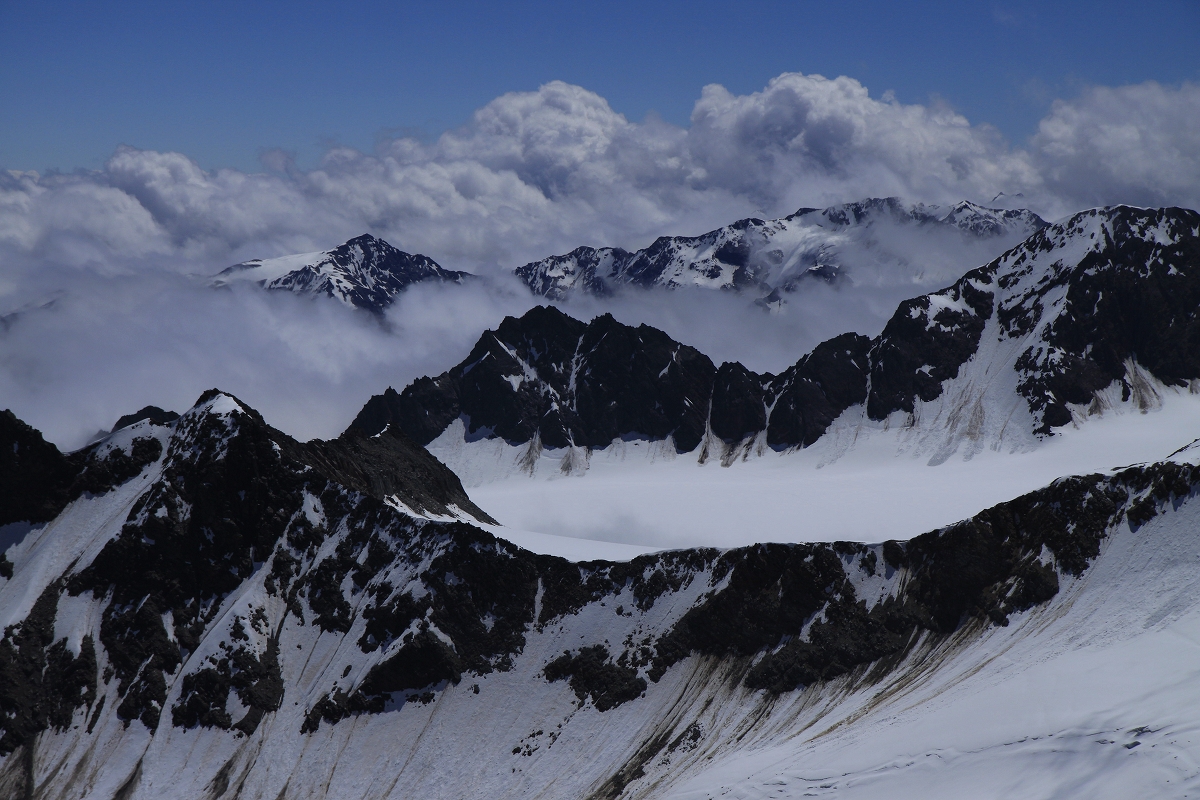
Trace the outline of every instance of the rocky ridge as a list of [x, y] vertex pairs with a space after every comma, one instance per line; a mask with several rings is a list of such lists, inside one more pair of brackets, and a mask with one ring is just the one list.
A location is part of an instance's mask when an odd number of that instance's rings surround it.
[[[667, 287], [697, 286], [733, 290], [753, 290], [778, 300], [779, 293], [793, 291], [809, 280], [838, 283], [864, 259], [854, 251], [857, 245], [885, 252], [889, 245], [879, 243], [878, 229], [915, 230], [920, 235], [932, 230], [958, 232], [964, 239], [1018, 241], [1044, 227], [1046, 222], [1030, 211], [990, 209], [965, 201], [951, 207], [906, 204], [896, 198], [871, 199], [822, 209], [803, 208], [786, 217], [774, 220], [744, 219], [699, 236], [658, 237], [649, 247], [632, 252], [613, 247], [580, 247], [570, 252], [525, 264], [514, 272], [536, 295], [558, 300], [577, 292], [606, 296], [621, 287]], [[934, 248], [938, 243], [931, 239], [925, 244]]]
[[[308, 744], [319, 749], [330, 735], [368, 738], [382, 732], [369, 722], [429, 725], [425, 704], [479, 702], [492, 710], [540, 697], [567, 716], [547, 741], [541, 728], [519, 743], [493, 742], [483, 760], [514, 765], [567, 732], [574, 714], [610, 714], [653, 701], [699, 664], [719, 664], [733, 684], [770, 695], [807, 690], [851, 673], [878, 682], [914, 649], [950, 637], [975, 636], [1055, 597], [1062, 582], [1087, 570], [1113, 529], [1138, 527], [1188, 501], [1200, 480], [1200, 467], [1170, 461], [1111, 474], [1071, 478], [905, 543], [764, 544], [727, 551], [701, 549], [664, 552], [621, 563], [573, 563], [524, 551], [473, 525], [474, 510], [432, 459], [422, 459], [400, 438], [376, 457], [394, 468], [394, 482], [374, 483], [338, 462], [331, 443], [300, 444], [269, 427], [253, 410], [214, 390], [168, 427], [144, 420], [122, 429], [83, 456], [63, 456], [14, 418], [0, 432], [0, 467], [12, 472], [17, 458], [57, 466], [30, 487], [44, 519], [6, 552], [13, 557], [1, 582], [0, 787], [13, 796], [36, 788], [38, 796], [161, 796], [167, 781], [177, 796], [279, 797], [299, 772], [337, 796], [364, 796], [321, 759], [302, 760]], [[685, 718], [674, 731], [639, 742], [626, 763], [596, 763], [568, 782], [589, 796], [615, 797], [637, 782], [653, 760], [703, 735]], [[175, 753], [197, 752], [182, 771]], [[524, 778], [512, 778], [511, 791], [525, 792]], [[126, 458], [137, 467], [112, 470]]]
[[994, 261], [968, 273], [948, 288], [902, 302], [876, 339], [848, 333], [823, 343], [780, 375], [757, 374], [734, 362], [718, 366], [699, 352], [648, 326], [629, 327], [606, 315], [584, 324], [551, 307], [536, 308], [485, 333], [465, 360], [439, 377], [418, 379], [400, 393], [390, 389], [369, 401], [351, 426], [369, 434], [394, 426], [427, 445], [461, 421], [464, 439], [496, 438], [532, 448], [603, 448], [620, 439], [669, 440], [675, 450], [730, 460], [758, 448], [783, 449], [813, 445], [842, 414], [859, 415], [862, 425], [919, 428], [940, 438], [940, 460], [964, 443], [976, 448], [989, 436], [1025, 441], [1122, 402], [1151, 408], [1160, 386], [1188, 389], [1200, 376], [1197, 310], [1200, 305], [1200, 215], [1184, 209], [1141, 209], [1124, 206], [1083, 212], [1041, 230]]

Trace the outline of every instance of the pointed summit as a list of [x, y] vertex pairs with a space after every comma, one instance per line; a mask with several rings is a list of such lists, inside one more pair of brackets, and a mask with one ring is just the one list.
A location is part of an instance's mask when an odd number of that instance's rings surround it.
[[364, 233], [328, 251], [247, 261], [228, 268], [217, 275], [213, 283], [218, 286], [241, 280], [251, 280], [268, 289], [290, 291], [297, 294], [330, 296], [352, 306], [380, 314], [392, 303], [397, 295], [411, 285], [426, 281], [460, 284], [473, 277], [470, 273], [446, 270], [427, 256], [403, 252], [380, 238]]

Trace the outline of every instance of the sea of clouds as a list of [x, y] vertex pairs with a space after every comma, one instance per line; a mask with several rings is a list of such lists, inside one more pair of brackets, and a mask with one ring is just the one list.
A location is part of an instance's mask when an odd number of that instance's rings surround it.
[[[261, 173], [202, 169], [184, 154], [119, 148], [101, 170], [52, 173], [0, 171], [0, 401], [65, 448], [78, 446], [121, 414], [150, 403], [182, 410], [210, 385], [232, 391], [261, 410], [270, 422], [299, 437], [336, 435], [370, 394], [446, 368], [462, 358], [481, 331], [535, 302], [506, 273], [522, 263], [583, 245], [637, 248], [664, 234], [694, 235], [746, 216], [777, 217], [803, 206], [821, 207], [876, 196], [897, 196], [928, 203], [989, 202], [1001, 191], [1050, 219], [1090, 206], [1120, 203], [1200, 207], [1200, 85], [1095, 87], [1054, 105], [1030, 140], [1015, 145], [943, 106], [902, 105], [849, 79], [784, 73], [758, 92], [737, 97], [716, 84], [703, 88], [687, 128], [656, 120], [629, 121], [593, 91], [559, 82], [497, 98], [476, 112], [468, 124], [427, 143], [404, 137], [382, 142], [373, 153], [332, 147], [315, 169], [301, 170], [285, 152], [266, 152]], [[759, 370], [781, 369], [826, 335], [852, 329], [874, 334], [883, 322], [896, 293], [863, 291], [853, 302], [821, 303], [820, 290], [799, 310], [769, 317], [743, 299], [713, 292], [631, 295], [603, 304], [580, 298], [566, 309], [584, 318], [608, 309], [625, 321], [654, 323], [720, 360], [736, 358]], [[410, 292], [389, 313], [386, 324], [338, 305], [243, 288], [213, 290], [204, 278], [239, 260], [326, 249], [366, 230], [449, 267], [490, 275], [489, 283], [466, 290], [425, 287]]]

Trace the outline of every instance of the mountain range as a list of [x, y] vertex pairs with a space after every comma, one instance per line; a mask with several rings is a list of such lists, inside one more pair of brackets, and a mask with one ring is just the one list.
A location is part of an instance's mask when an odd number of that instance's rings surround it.
[[648, 326], [628, 327], [607, 314], [585, 324], [552, 307], [538, 307], [485, 333], [465, 360], [446, 373], [370, 399], [352, 426], [370, 435], [392, 426], [428, 446], [459, 422], [457, 437], [470, 441], [498, 438], [510, 444], [564, 450], [564, 458], [579, 463], [572, 448], [601, 449], [623, 439], [669, 440], [676, 451], [729, 459], [752, 448], [780, 450], [813, 445], [833, 424], [919, 428], [940, 436], [934, 460], [987, 443], [1025, 444], [1116, 403], [1131, 402], [1143, 409], [1156, 403], [1155, 383], [1188, 389], [1200, 378], [1200, 271], [1200, 215], [1188, 210], [1118, 207], [1082, 212], [1039, 231], [992, 262], [969, 272], [948, 288], [902, 302], [877, 338], [848, 333], [824, 342], [779, 375], [754, 373], [735, 361], [717, 365], [701, 353]]
[[[796, 291], [807, 279], [835, 284], [849, 275], [869, 281], [874, 270], [903, 270], [910, 254], [937, 262], [937, 250], [961, 248], [964, 239], [980, 243], [999, 241], [1002, 250], [1045, 226], [1045, 221], [1030, 211], [990, 209], [965, 201], [950, 207], [907, 204], [896, 198], [876, 198], [822, 209], [804, 208], [777, 220], [744, 219], [701, 235], [660, 237], [647, 247], [633, 252], [611, 247], [580, 247], [564, 255], [550, 257], [518, 267], [516, 273], [536, 295], [559, 300], [576, 291], [604, 296], [621, 287], [698, 287], [756, 291], [776, 301], [780, 293]], [[898, 236], [915, 237], [919, 245], [915, 248]], [[916, 264], [917, 271], [929, 265]]]
[[[794, 292], [809, 278], [833, 285], [847, 280], [868, 283], [923, 280], [929, 275], [955, 275], [1027, 237], [1047, 223], [1031, 211], [990, 209], [965, 201], [950, 207], [905, 203], [896, 198], [874, 198], [819, 210], [805, 208], [779, 220], [744, 219], [697, 237], [661, 237], [647, 248], [632, 252], [610, 247], [584, 247], [517, 267], [513, 273], [534, 295], [562, 301], [576, 291], [605, 297], [620, 287], [701, 287], [752, 292], [766, 305], [779, 302], [783, 293]], [[216, 286], [247, 280], [272, 290], [335, 298], [350, 306], [381, 314], [406, 287], [425, 281], [459, 284], [477, 277], [467, 272], [446, 270], [427, 256], [403, 252], [368, 233], [328, 251], [246, 261], [223, 270], [212, 279]]]
[[[1200, 213], [1119, 206], [1081, 212], [1054, 223], [1003, 216], [998, 234], [973, 207], [895, 224], [1003, 239], [1006, 224], [1033, 226], [1022, 241], [936, 290], [902, 301], [878, 335], [839, 334], [776, 375], [720, 363], [650, 325], [628, 326], [607, 313], [585, 322], [547, 305], [501, 321], [454, 368], [371, 398], [345, 432], [333, 440], [296, 441], [234, 395], [213, 388], [181, 414], [150, 406], [121, 417], [101, 440], [65, 454], [9, 411], [0, 415], [0, 796], [30, 798], [316, 798], [545, 797], [620, 798], [1188, 796], [1200, 791], [1196, 641], [1200, 641], [1199, 438], [1194, 397], [1200, 390]], [[703, 475], [754, 542], [740, 547], [681, 546], [622, 560], [566, 559], [513, 544], [532, 540], [479, 498], [472, 470], [565, 494], [593, 484], [599, 461], [644, 483], [648, 502], [663, 505]], [[1018, 472], [1060, 441], [1095, 453], [1096, 468], [1053, 479], [912, 535], [884, 503], [857, 540], [824, 541], [805, 508], [783, 524], [757, 530], [740, 506], [773, 502], [735, 479], [769, 462], [792, 494], [817, 478], [788, 466], [820, 450], [823, 473], [858, 454], [875, 466], [836, 490], [838, 505], [870, 505], [917, 469], [944, 489], [975, 458]], [[324, 254], [240, 265], [222, 278], [326, 295], [378, 313], [397, 295], [383, 277], [409, 263], [413, 280], [463, 280], [367, 236]], [[1171, 443], [1153, 458], [1121, 461], [1143, 440]], [[638, 471], [636, 452], [672, 463], [672, 472]], [[784, 286], [745, 264], [754, 293]], [[1095, 433], [1118, 420], [1121, 448]], [[853, 225], [821, 211], [816, 227]], [[689, 527], [718, 524], [693, 513]], [[863, 214], [899, 212], [886, 203]]]

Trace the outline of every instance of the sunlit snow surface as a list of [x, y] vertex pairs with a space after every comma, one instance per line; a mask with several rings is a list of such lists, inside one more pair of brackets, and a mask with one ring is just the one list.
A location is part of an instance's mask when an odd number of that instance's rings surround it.
[[[363, 671], [366, 658], [352, 641], [299, 623], [262, 590], [262, 572], [223, 602], [222, 617], [265, 602], [281, 615], [280, 650], [299, 657], [285, 659], [286, 702], [249, 738], [209, 729], [124, 727], [109, 708], [93, 738], [80, 733], [88, 715], [82, 708], [71, 731], [49, 732], [37, 744], [50, 797], [113, 797], [132, 772], [141, 775], [129, 799], [209, 797], [221, 764], [238, 780], [237, 796], [245, 800], [409, 798], [575, 798], [607, 796], [603, 784], [653, 740], [662, 742], [621, 795], [628, 800], [754, 800], [811, 797], [864, 799], [1057, 798], [1087, 800], [1196, 797], [1200, 790], [1200, 506], [1194, 497], [1170, 507], [1136, 531], [1119, 522], [1090, 569], [1079, 579], [1063, 578], [1059, 594], [1044, 606], [1013, 616], [1007, 628], [966, 627], [946, 640], [924, 639], [884, 676], [872, 680], [864, 669], [809, 689], [775, 696], [742, 687], [736, 668], [693, 656], [648, 687], [645, 697], [602, 713], [590, 705], [579, 706], [565, 683], [547, 683], [540, 671], [553, 656], [584, 643], [664, 630], [704, 592], [704, 582], [629, 619], [595, 602], [541, 630], [531, 629], [511, 669], [441, 687], [431, 704], [403, 702], [387, 713], [357, 717], [308, 735], [298, 733], [305, 711], [346, 664]], [[62, 607], [61, 637], [96, 628], [84, 595]], [[104, 509], [133, 502], [114, 495]], [[47, 529], [70, 524], [71, 510]], [[179, 697], [175, 680], [167, 704]]]
[[[524, 451], [493, 439], [464, 444], [459, 433], [456, 445], [431, 446], [430, 450], [460, 474], [472, 499], [505, 526], [493, 532], [532, 550], [577, 558], [628, 558], [647, 550], [696, 546], [732, 547], [762, 541], [877, 541], [908, 538], [970, 516], [983, 509], [1045, 485], [1062, 476], [1107, 471], [1134, 463], [1160, 460], [1200, 435], [1200, 396], [1168, 389], [1162, 392], [1162, 408], [1144, 413], [1128, 409], [1090, 418], [1016, 452], [985, 447], [968, 459], [960, 451], [938, 466], [929, 466], [931, 451], [911, 442], [905, 430], [865, 430], [840, 454], [838, 442], [823, 440], [805, 450], [753, 455], [724, 468], [716, 458], [701, 466], [697, 453], [675, 455], [660, 444], [627, 441], [593, 453], [584, 474], [562, 475], [562, 451], [543, 451], [533, 477], [512, 467]], [[594, 551], [581, 539], [597, 542]]]
[[[339, 636], [287, 614], [284, 598], [266, 592], [263, 568], [225, 598], [201, 647], [169, 678], [165, 709], [179, 701], [182, 677], [219, 648], [220, 627], [260, 606], [276, 621], [285, 689], [283, 706], [248, 737], [209, 728], [126, 725], [116, 716], [117, 681], [97, 687], [107, 703], [94, 732], [86, 733], [90, 709], [77, 709], [70, 727], [39, 736], [36, 753], [40, 797], [124, 797], [128, 799], [215, 797], [222, 785], [244, 800], [422, 798], [576, 798], [609, 796], [604, 784], [618, 771], [636, 763], [636, 776], [620, 795], [627, 800], [761, 800], [765, 798], [1076, 798], [1086, 800], [1200, 795], [1200, 499], [1178, 497], [1137, 530], [1119, 520], [1082, 577], [1061, 576], [1060, 593], [1043, 606], [1013, 615], [1007, 628], [969, 624], [948, 639], [922, 638], [902, 660], [874, 673], [867, 668], [778, 697], [742, 686], [745, 662], [690, 656], [647, 687], [645, 696], [603, 712], [577, 701], [566, 682], [546, 682], [544, 666], [568, 648], [654, 637], [671, 628], [710, 586], [702, 579], [634, 614], [620, 614], [611, 597], [529, 630], [511, 668], [441, 686], [429, 703], [400, 700], [385, 713], [362, 715], [300, 734], [307, 710], [333, 686], [357, 682], [379, 658], [356, 645], [361, 627]], [[681, 457], [669, 462], [629, 463], [634, 478], [617, 482], [620, 465], [595, 457], [586, 476], [515, 485], [573, 487], [596, 481], [618, 500], [639, 482], [669, 493], [657, 476], [706, 476], [700, 488], [670, 500], [676, 510], [696, 504], [723, 479], [733, 481], [747, 509], [766, 478], [825, 481], [849, 514], [863, 515], [853, 477], [901, 484], [891, 496], [920, 488], [927, 502], [950, 496], [981, 478], [995, 477], [997, 499], [1009, 499], [1020, 481], [1039, 482], [1036, 470], [1070, 472], [1073, 465], [1112, 466], [1146, 457], [1161, 458], [1195, 440], [1199, 397], [1168, 391], [1159, 411], [1105, 415], [1025, 453], [992, 453], [925, 466], [929, 456], [896, 455], [897, 431], [875, 433], [871, 444], [817, 470], [817, 451], [765, 456], [724, 468]], [[143, 488], [161, 474], [162, 459], [105, 496], [84, 496], [7, 551], [18, 572], [0, 587], [0, 625], [19, 620], [48, 581], [90, 559], [122, 526]], [[102, 602], [87, 592], [60, 600], [54, 635], [72, 647], [99, 629]], [[903, 533], [898, 514], [871, 518], [876, 539]], [[109, 441], [122, 447], [135, 435], [168, 435], [142, 422]], [[218, 396], [204, 410], [228, 414], [232, 404]], [[688, 512], [698, 531], [713, 505]], [[888, 570], [879, 579], [897, 585], [907, 573]], [[1178, 460], [1200, 460], [1200, 447], [1175, 455]], [[918, 499], [905, 504], [909, 521], [917, 519]], [[588, 543], [564, 538], [562, 547], [586, 549]], [[974, 503], [992, 502], [977, 489]]]
[[[837, 797], [843, 798], [1179, 798], [1200, 796], [1200, 542], [1197, 509], [1188, 507], [1131, 533], [1127, 527], [1107, 542], [1100, 560], [1044, 609], [1030, 612], [1009, 628], [994, 628], [955, 654], [953, 644], [873, 691], [840, 692], [836, 682], [822, 693], [827, 716], [812, 714], [814, 726], [791, 739], [785, 726], [767, 725], [746, 738], [736, 756], [714, 752], [711, 762], [696, 764], [695, 773], [659, 796], [677, 798]], [[774, 714], [789, 717], [790, 709], [775, 709]], [[798, 696], [783, 704], [803, 705]]]

